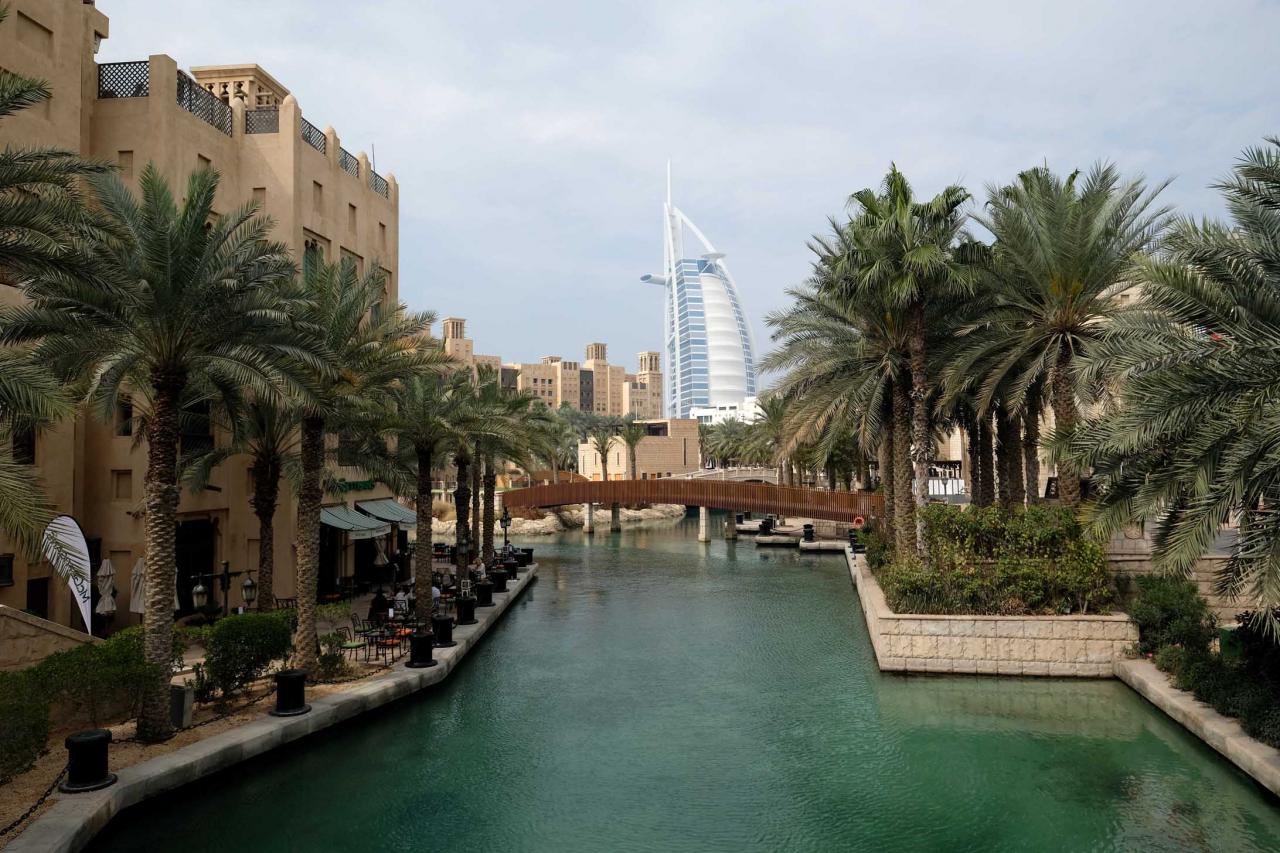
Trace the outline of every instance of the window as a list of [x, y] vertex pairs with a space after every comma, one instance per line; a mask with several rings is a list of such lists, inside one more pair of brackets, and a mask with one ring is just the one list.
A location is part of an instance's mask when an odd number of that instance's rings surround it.
[[197, 153], [197, 162], [196, 166], [197, 170], [206, 170], [212, 168], [212, 163], [210, 159]]
[[385, 223], [379, 222], [379, 247], [381, 252], [385, 254], [387, 250], [387, 229]]
[[14, 586], [14, 554], [9, 553], [7, 554], [0, 554], [0, 587]]
[[22, 428], [14, 431], [12, 438], [12, 455], [15, 462], [20, 465], [36, 465], [36, 452], [35, 447], [36, 441], [34, 428]]
[[112, 484], [112, 491], [113, 499], [118, 500], [132, 500], [132, 470], [114, 470], [111, 472]]
[[131, 436], [133, 432], [133, 406], [131, 396], [121, 396], [117, 401], [115, 424], [115, 435], [120, 436]]
[[256, 187], [252, 189], [252, 202], [261, 209], [266, 205], [266, 187]]
[[20, 11], [17, 14], [16, 26], [18, 41], [37, 52], [47, 54], [52, 51], [52, 44], [53, 34], [51, 30]]
[[353, 233], [357, 231], [358, 219], [357, 207], [353, 204], [348, 204], [348, 228]]
[[134, 152], [131, 150], [122, 150], [117, 153], [118, 166], [121, 176], [127, 179], [133, 177], [134, 159]]
[[315, 212], [320, 213], [323, 211], [323, 186], [318, 182], [313, 181], [313, 191], [312, 195], [313, 209]]

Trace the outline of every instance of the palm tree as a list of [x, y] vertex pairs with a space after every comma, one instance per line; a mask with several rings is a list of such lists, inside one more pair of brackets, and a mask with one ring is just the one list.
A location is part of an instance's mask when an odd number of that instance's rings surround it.
[[[1154, 205], [1167, 182], [1148, 190], [1142, 177], [1123, 181], [1112, 164], [1095, 166], [1081, 181], [1079, 171], [1062, 180], [1045, 166], [1024, 171], [1012, 186], [989, 186], [986, 210], [974, 217], [996, 237], [992, 250], [996, 288], [993, 308], [983, 320], [984, 331], [961, 357], [960, 371], [977, 370], [983, 377], [982, 394], [989, 398], [1004, 388], [1015, 408], [1023, 408], [1022, 397], [1034, 387], [1047, 389], [1058, 433], [1069, 434], [1079, 419], [1079, 400], [1085, 393], [1073, 371], [1080, 356], [1087, 356], [1101, 338], [1105, 323], [1120, 307], [1119, 293], [1132, 285], [1131, 261], [1156, 243], [1169, 222], [1169, 208]], [[1079, 470], [1071, 457], [1060, 458], [1059, 493], [1064, 505], [1077, 506], [1080, 499]]]
[[1080, 382], [1114, 388], [1116, 401], [1063, 436], [1069, 443], [1055, 448], [1057, 461], [1090, 468], [1101, 495], [1086, 512], [1094, 527], [1104, 533], [1136, 519], [1155, 522], [1155, 560], [1171, 571], [1186, 573], [1219, 536], [1221, 525], [1237, 512], [1240, 530], [1218, 581], [1220, 593], [1256, 595], [1259, 613], [1277, 633], [1274, 610], [1280, 603], [1280, 457], [1280, 417], [1273, 402], [1280, 391], [1280, 353], [1274, 344], [1280, 317], [1280, 138], [1269, 138], [1267, 146], [1246, 150], [1233, 178], [1216, 186], [1225, 193], [1232, 224], [1176, 220], [1159, 256], [1139, 258], [1133, 279], [1141, 286], [1141, 299], [1133, 308], [1119, 312], [1105, 330], [1092, 337]]
[[[911, 427], [912, 492], [916, 511], [916, 550], [925, 555], [923, 520], [919, 513], [927, 501], [928, 470], [933, 448], [928, 400], [932, 385], [928, 364], [926, 311], [929, 304], [939, 299], [965, 295], [973, 290], [973, 272], [956, 252], [965, 219], [961, 209], [971, 196], [960, 186], [949, 186], [928, 202], [918, 202], [904, 175], [894, 165], [883, 181], [879, 192], [864, 188], [849, 199], [856, 212], [849, 229], [849, 250], [835, 265], [843, 280], [857, 295], [877, 294], [891, 309], [902, 312], [907, 327], [910, 385], [909, 400]], [[900, 403], [895, 403], [895, 417], [900, 417]]]
[[533, 435], [535, 455], [549, 466], [552, 484], [559, 483], [559, 471], [572, 469], [575, 464], [579, 442], [577, 434], [569, 423], [557, 412], [547, 410], [539, 420], [542, 425]]
[[395, 390], [415, 376], [440, 369], [450, 361], [425, 335], [435, 318], [429, 312], [409, 313], [403, 305], [385, 307], [385, 282], [379, 266], [371, 263], [369, 273], [361, 276], [350, 258], [331, 265], [318, 258], [309, 259], [295, 290], [298, 303], [292, 314], [298, 345], [296, 349], [300, 366], [306, 370], [305, 393], [300, 404], [300, 443], [301, 470], [297, 492], [297, 624], [292, 665], [314, 671], [318, 651], [315, 616], [318, 582], [320, 514], [323, 497], [326, 435], [357, 423], [374, 424]]
[[145, 658], [162, 673], [144, 699], [138, 726], [139, 737], [152, 742], [170, 736], [168, 686], [171, 649], [176, 527], [178, 423], [183, 397], [195, 387], [234, 410], [236, 397], [244, 390], [266, 400], [279, 394], [280, 365], [290, 340], [281, 289], [295, 271], [285, 246], [268, 240], [271, 222], [249, 205], [213, 218], [212, 208], [218, 183], [217, 172], [202, 169], [189, 178], [180, 207], [160, 173], [149, 164], [140, 177], [141, 201], [113, 175], [94, 175], [91, 184], [111, 237], [89, 245], [94, 280], [55, 274], [36, 275], [23, 288], [29, 304], [7, 309], [0, 318], [0, 344], [34, 343], [34, 356], [64, 378], [87, 382], [86, 400], [104, 417], [114, 416], [121, 393], [139, 394], [147, 398], [145, 504], [146, 611], [144, 616]]
[[492, 370], [482, 370], [478, 377], [478, 401], [483, 417], [477, 423], [476, 442], [479, 457], [483, 462], [480, 548], [483, 559], [490, 562], [494, 557], [493, 534], [496, 510], [496, 482], [497, 462], [502, 461], [527, 466], [527, 457], [540, 432], [544, 430], [545, 405], [534, 406], [536, 399], [531, 393], [506, 389], [500, 384], [498, 374]]
[[589, 442], [593, 449], [600, 456], [601, 478], [603, 482], [608, 482], [608, 454], [616, 434], [612, 424], [605, 423], [592, 428], [589, 437]]
[[642, 439], [648, 434], [644, 425], [629, 416], [624, 422], [618, 433], [619, 437], [627, 448], [629, 467], [632, 479], [639, 479], [639, 474], [637, 464], [637, 448]]
[[298, 408], [295, 400], [287, 398], [253, 400], [238, 417], [223, 417], [221, 427], [232, 436], [227, 446], [210, 448], [194, 457], [182, 460], [183, 480], [192, 491], [200, 491], [208, 487], [214, 470], [225, 461], [238, 455], [247, 455], [251, 461], [249, 471], [253, 489], [250, 504], [259, 523], [258, 564], [258, 609], [265, 612], [274, 609], [274, 519], [279, 500], [280, 481], [287, 469], [297, 473], [299, 444]]

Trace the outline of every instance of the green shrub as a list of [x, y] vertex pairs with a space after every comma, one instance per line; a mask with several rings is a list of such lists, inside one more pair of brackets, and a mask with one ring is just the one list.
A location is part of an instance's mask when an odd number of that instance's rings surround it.
[[210, 685], [225, 697], [241, 691], [253, 681], [262, 676], [273, 661], [284, 657], [290, 652], [292, 635], [291, 620], [287, 613], [271, 612], [267, 613], [248, 613], [225, 618], [217, 622], [210, 631], [203, 672]]
[[0, 672], [0, 784], [27, 770], [44, 750], [48, 738], [50, 701], [47, 692], [29, 670], [16, 672]]
[[879, 524], [869, 523], [869, 527], [860, 533], [860, 538], [866, 549], [866, 557], [868, 568], [874, 573], [879, 572], [884, 566], [888, 565], [892, 557], [892, 545], [888, 535]]
[[[80, 714], [95, 726], [114, 715], [136, 716], [144, 693], [163, 675], [164, 668], [145, 662], [143, 645], [144, 637], [142, 626], [133, 626], [117, 632], [101, 643], [88, 643], [49, 656], [29, 670], [40, 682], [52, 701], [75, 714]], [[172, 652], [174, 661], [181, 659], [182, 642], [175, 636]]]
[[1048, 615], [1095, 612], [1106, 608], [1115, 597], [1102, 546], [1084, 537], [1071, 511], [1060, 508], [1035, 506], [1013, 511], [990, 507], [959, 508], [932, 503], [923, 512], [930, 564], [925, 565], [913, 557], [884, 564], [877, 569], [868, 548], [868, 562], [876, 572], [890, 606], [896, 611], [944, 614]]
[[334, 632], [319, 636], [322, 651], [318, 658], [317, 671], [316, 676], [319, 681], [332, 681], [340, 678], [348, 674], [349, 670], [345, 654], [341, 646], [344, 641], [342, 636]]
[[1166, 646], [1155, 652], [1153, 661], [1157, 668], [1164, 672], [1172, 675], [1180, 672], [1187, 659], [1187, 651], [1180, 646]]
[[1140, 577], [1137, 581], [1138, 593], [1130, 605], [1128, 613], [1140, 630], [1139, 650], [1150, 654], [1166, 646], [1178, 645], [1188, 650], [1189, 654], [1199, 655], [1206, 654], [1215, 632], [1215, 619], [1194, 583], [1183, 578], [1157, 575]]

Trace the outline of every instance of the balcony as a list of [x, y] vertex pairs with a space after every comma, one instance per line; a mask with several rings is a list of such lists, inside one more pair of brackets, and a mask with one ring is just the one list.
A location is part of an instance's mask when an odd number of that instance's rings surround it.
[[212, 93], [203, 88], [184, 73], [179, 72], [177, 76], [176, 97], [178, 105], [190, 113], [228, 136], [232, 136], [232, 111], [229, 105], [223, 102]]
[[114, 98], [149, 97], [149, 62], [141, 61], [106, 63], [98, 65], [98, 99]]

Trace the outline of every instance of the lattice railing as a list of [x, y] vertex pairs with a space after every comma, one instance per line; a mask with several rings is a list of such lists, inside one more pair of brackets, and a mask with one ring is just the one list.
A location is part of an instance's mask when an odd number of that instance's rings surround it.
[[216, 129], [231, 137], [232, 134], [232, 109], [210, 92], [203, 88], [194, 80], [180, 72], [177, 76], [176, 97], [178, 105]]
[[386, 180], [371, 169], [369, 175], [369, 185], [371, 189], [381, 195], [385, 198], [389, 198], [389, 186]]
[[303, 117], [301, 120], [301, 136], [303, 140], [321, 154], [325, 154], [327, 150], [327, 140], [326, 135]]
[[279, 132], [279, 108], [274, 106], [245, 110], [245, 134], [274, 133]]
[[124, 98], [149, 96], [149, 62], [144, 60], [125, 62], [105, 63], [98, 65], [98, 98]]
[[339, 157], [339, 164], [344, 171], [353, 176], [358, 178], [360, 173], [359, 159], [344, 148], [340, 148]]

